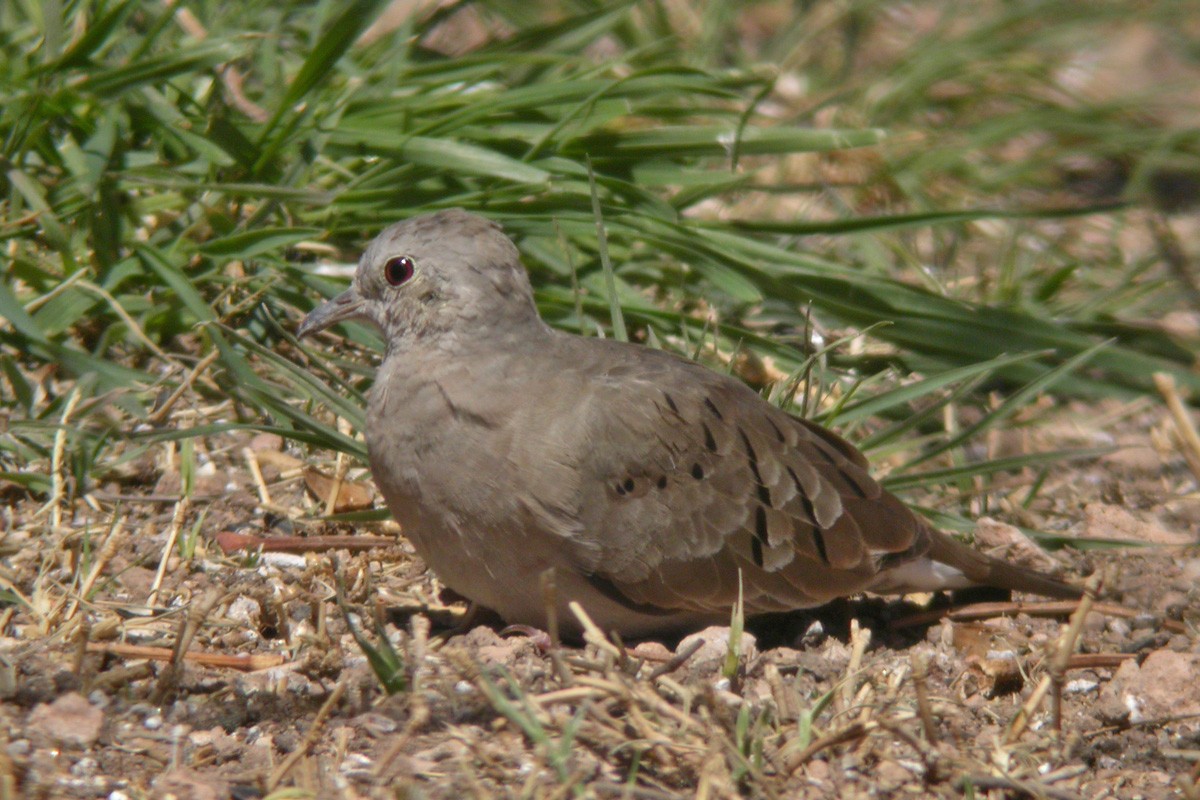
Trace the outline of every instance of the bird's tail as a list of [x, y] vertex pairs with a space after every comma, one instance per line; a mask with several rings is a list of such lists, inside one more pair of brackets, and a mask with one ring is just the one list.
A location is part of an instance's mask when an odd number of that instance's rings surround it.
[[984, 554], [958, 541], [950, 536], [931, 529], [928, 557], [934, 561], [951, 567], [961, 573], [972, 584], [1041, 595], [1061, 599], [1079, 599], [1083, 594], [1083, 589], [1040, 572], [1003, 561]]

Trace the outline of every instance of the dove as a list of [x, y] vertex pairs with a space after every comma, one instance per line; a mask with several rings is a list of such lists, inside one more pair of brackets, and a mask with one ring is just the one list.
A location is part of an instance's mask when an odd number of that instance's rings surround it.
[[[388, 507], [417, 553], [445, 586], [513, 623], [545, 628], [552, 615], [571, 628], [570, 601], [578, 602], [601, 629], [632, 637], [666, 635], [728, 620], [740, 591], [746, 615], [810, 608], [859, 593], [898, 594], [984, 585], [1059, 598], [1078, 598], [1082, 590], [1049, 576], [985, 555], [935, 529], [870, 476], [866, 458], [843, 437], [773, 405], [736, 378], [659, 349], [554, 330], [540, 318], [517, 248], [496, 222], [454, 208], [407, 219], [384, 230], [364, 251], [349, 289], [309, 312], [297, 331], [302, 338], [349, 319], [371, 324], [380, 332], [387, 347], [368, 396], [366, 435], [371, 473]], [[542, 575], [552, 570], [556, 591], [544, 593]]]

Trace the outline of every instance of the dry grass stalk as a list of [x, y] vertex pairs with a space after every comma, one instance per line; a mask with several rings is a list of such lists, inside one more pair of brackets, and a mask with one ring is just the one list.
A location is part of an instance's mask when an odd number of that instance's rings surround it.
[[1200, 759], [1197, 759], [1197, 764], [1189, 776], [1177, 776], [1176, 784], [1184, 795], [1187, 800], [1200, 800]]
[[843, 713], [847, 712], [854, 706], [854, 697], [856, 693], [856, 683], [861, 665], [863, 655], [871, 639], [871, 633], [869, 629], [862, 628], [857, 619], [852, 619], [850, 625], [851, 652], [849, 661], [839, 688], [840, 707]]
[[166, 541], [164, 545], [154, 579], [146, 601], [147, 606], [154, 607], [158, 601], [158, 597], [170, 559], [175, 550], [179, 535], [185, 518], [191, 504], [191, 497], [184, 495], [176, 502]]
[[[331, 487], [326, 498], [324, 512], [325, 516], [332, 516], [336, 510], [344, 481], [349, 468], [349, 463], [344, 452], [338, 450], [335, 461], [335, 469]], [[337, 420], [337, 426], [340, 433], [348, 436], [351, 432], [350, 423], [340, 416]]]
[[1169, 411], [1181, 444], [1181, 450], [1194, 476], [1200, 481], [1200, 435], [1192, 421], [1190, 413], [1180, 397], [1173, 377], [1165, 373], [1155, 373], [1154, 380], [1156, 387], [1162, 395]]
[[344, 680], [338, 682], [334, 687], [329, 696], [322, 705], [308, 729], [302, 742], [295, 750], [291, 752], [271, 775], [267, 783], [268, 792], [273, 791], [302, 758], [306, 757], [311, 748], [321, 736], [325, 722], [342, 697], [345, 691], [346, 684]]
[[607, 654], [613, 658], [618, 658], [622, 657], [622, 651], [613, 644], [594, 622], [578, 602], [573, 601], [567, 605], [569, 609], [579, 622], [583, 629], [585, 642], [594, 646], [602, 652]]
[[[268, 112], [249, 99], [243, 91], [244, 78], [238, 68], [228, 63], [219, 66], [218, 71], [232, 104], [243, 114], [258, 123], [265, 123], [269, 117]], [[188, 35], [202, 41], [208, 38], [208, 30], [189, 9], [177, 6], [176, 0], [163, 0], [163, 5], [169, 9], [174, 9], [174, 20]]]
[[15, 800], [20, 796], [17, 792], [17, 777], [12, 761], [7, 752], [8, 748], [8, 735], [0, 739], [0, 800]]
[[1070, 620], [1060, 636], [1050, 667], [1026, 702], [1013, 719], [1005, 736], [1004, 744], [1012, 744], [1019, 740], [1047, 692], [1053, 688], [1056, 698], [1053, 716], [1055, 731], [1061, 735], [1061, 684], [1070, 657], [1078, 643], [1084, 621], [1093, 604], [1101, 583], [1101, 575], [1095, 574], [1087, 581], [1086, 590]]
[[931, 745], [937, 746], [938, 740], [938, 735], [930, 701], [927, 684], [927, 660], [914, 652], [911, 658], [912, 671], [911, 675], [917, 702], [918, 713], [927, 742]]
[[147, 422], [156, 426], [166, 420], [179, 400], [190, 391], [197, 377], [208, 369], [219, 357], [220, 351], [214, 347], [210, 353], [205, 356], [189, 371], [184, 379], [159, 407], [148, 416]]
[[110, 523], [108, 532], [92, 563], [91, 568], [80, 584], [75, 594], [63, 615], [63, 621], [70, 621], [74, 616], [82, 603], [86, 601], [97, 581], [124, 541], [124, 531], [123, 522], [120, 516], [114, 512]]
[[161, 704], [174, 691], [180, 680], [187, 653], [195, 636], [223, 595], [220, 589], [214, 588], [209, 590], [192, 604], [188, 614], [181, 619], [170, 663], [161, 673], [152, 695], [154, 703]]
[[257, 456], [254, 451], [247, 447], [242, 449], [242, 454], [256, 487], [261, 504], [266, 508], [273, 509], [277, 508], [271, 497], [270, 492], [262, 473]]
[[60, 530], [62, 523], [62, 506], [66, 493], [66, 478], [64, 474], [64, 454], [72, 416], [82, 397], [80, 386], [76, 385], [69, 395], [59, 420], [59, 426], [54, 435], [51, 463], [51, 495], [43, 507], [35, 513], [34, 519], [38, 519], [48, 512], [50, 513], [52, 530]]

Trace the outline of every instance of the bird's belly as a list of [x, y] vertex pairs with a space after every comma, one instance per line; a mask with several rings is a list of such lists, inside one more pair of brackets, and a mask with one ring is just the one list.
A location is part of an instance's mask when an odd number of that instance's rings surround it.
[[[528, 524], [525, 513], [513, 501], [521, 490], [505, 480], [510, 470], [483, 468], [463, 471], [454, 466], [462, 453], [450, 457], [435, 450], [418, 459], [382, 457], [372, 450], [372, 469], [384, 498], [417, 553], [446, 587], [497, 613], [508, 623], [547, 628], [551, 606], [564, 636], [582, 631], [568, 604], [576, 600], [602, 630], [619, 630], [634, 637], [725, 619], [725, 614], [677, 612], [668, 616], [641, 613], [613, 601], [595, 588], [578, 568], [561, 560], [562, 546], [537, 525]], [[454, 470], [459, 491], [447, 491], [447, 471]], [[552, 573], [553, 590], [547, 591], [547, 581]]]

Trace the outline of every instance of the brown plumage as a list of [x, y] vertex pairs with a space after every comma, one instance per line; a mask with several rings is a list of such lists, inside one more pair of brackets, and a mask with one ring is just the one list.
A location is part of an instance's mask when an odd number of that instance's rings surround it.
[[348, 318], [373, 322], [385, 336], [387, 352], [370, 395], [367, 436], [372, 472], [391, 510], [422, 557], [445, 584], [515, 623], [546, 624], [539, 575], [554, 568], [562, 620], [571, 621], [565, 603], [578, 599], [600, 626], [639, 636], [728, 619], [741, 577], [747, 614], [810, 607], [862, 591], [895, 592], [988, 585], [1064, 598], [1079, 596], [1079, 589], [1047, 576], [988, 557], [933, 529], [869, 476], [864, 456], [837, 435], [774, 407], [738, 381], [662, 351], [554, 331], [539, 319], [517, 251], [496, 224], [456, 209], [405, 221], [387, 229], [367, 248], [351, 289], [312, 312], [301, 325], [302, 336]]

